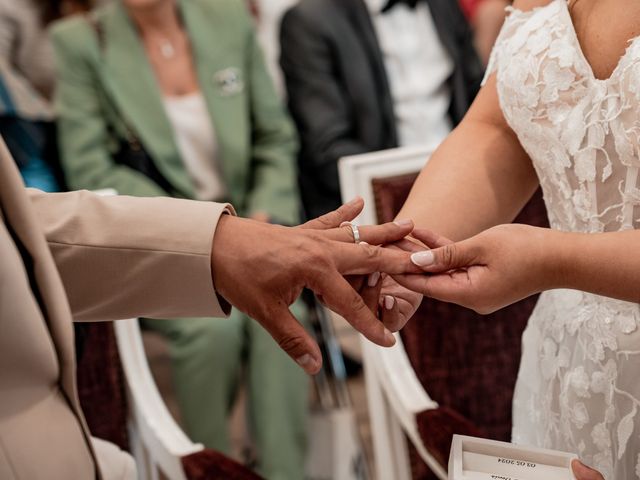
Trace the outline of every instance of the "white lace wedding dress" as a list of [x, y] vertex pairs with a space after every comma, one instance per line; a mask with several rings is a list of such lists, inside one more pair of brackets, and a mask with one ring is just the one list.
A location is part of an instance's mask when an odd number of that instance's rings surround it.
[[[542, 186], [552, 229], [589, 233], [610, 232], [635, 228], [640, 218], [640, 190], [638, 186], [640, 163], [640, 39], [633, 40], [609, 79], [597, 79], [582, 51], [565, 0], [552, 0], [548, 5], [526, 12], [512, 9], [494, 49], [488, 73], [497, 72], [498, 92], [504, 115], [532, 160]], [[523, 335], [523, 356], [514, 398], [513, 442], [575, 452], [588, 464], [601, 471], [607, 480], [640, 479], [640, 305], [576, 291], [555, 290], [543, 293]]]

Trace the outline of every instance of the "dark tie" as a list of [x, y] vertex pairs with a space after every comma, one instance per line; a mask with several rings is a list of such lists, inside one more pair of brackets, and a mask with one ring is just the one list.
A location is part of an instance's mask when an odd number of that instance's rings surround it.
[[414, 9], [421, 0], [389, 0], [382, 10], [381, 12], [383, 13], [387, 13], [397, 5], [401, 4], [405, 4], [406, 5], [412, 9]]

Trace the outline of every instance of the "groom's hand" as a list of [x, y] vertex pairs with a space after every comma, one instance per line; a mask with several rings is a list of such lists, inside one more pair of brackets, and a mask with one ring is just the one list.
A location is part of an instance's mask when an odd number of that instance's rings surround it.
[[395, 342], [394, 337], [373, 314], [361, 297], [345, 279], [343, 275], [366, 275], [376, 272], [385, 272], [390, 274], [415, 273], [419, 271], [411, 262], [409, 252], [379, 248], [372, 245], [391, 243], [403, 238], [413, 230], [412, 222], [360, 228], [361, 240], [371, 245], [356, 245], [350, 228], [336, 228], [344, 221], [352, 220], [362, 208], [363, 200], [357, 200], [319, 219], [296, 228], [264, 224], [231, 216], [222, 216], [215, 234], [212, 251], [212, 273], [216, 292], [237, 308], [259, 322], [288, 354], [309, 373], [317, 373], [321, 366], [321, 355], [318, 347], [288, 309], [306, 286], [322, 297], [327, 306], [342, 316], [371, 341], [383, 346], [392, 346]]

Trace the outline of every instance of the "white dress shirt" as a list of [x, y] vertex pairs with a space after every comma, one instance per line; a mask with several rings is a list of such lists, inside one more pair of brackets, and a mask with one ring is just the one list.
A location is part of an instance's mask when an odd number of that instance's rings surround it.
[[194, 185], [197, 199], [209, 201], [224, 199], [226, 192], [218, 162], [218, 151], [215, 131], [203, 95], [199, 92], [177, 97], [166, 96], [162, 99], [172, 128], [181, 158]]
[[453, 128], [448, 113], [451, 100], [451, 92], [447, 82], [453, 72], [454, 64], [439, 37], [430, 11], [426, 2], [420, 2], [414, 10], [404, 4], [395, 5], [391, 10], [385, 13], [381, 12], [388, 0], [365, 0], [371, 16], [385, 64], [393, 101], [400, 146], [428, 145], [441, 142]]
[[285, 95], [285, 89], [283, 75], [279, 66], [280, 48], [279, 31], [281, 20], [286, 11], [297, 3], [297, 0], [257, 0], [259, 14], [259, 18], [257, 22], [257, 36], [263, 51], [268, 70], [271, 74], [278, 92], [283, 98]]

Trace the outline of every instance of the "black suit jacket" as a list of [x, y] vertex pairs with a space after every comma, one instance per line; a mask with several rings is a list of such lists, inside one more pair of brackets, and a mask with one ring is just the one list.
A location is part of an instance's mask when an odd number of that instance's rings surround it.
[[[281, 27], [281, 65], [284, 72], [289, 100], [289, 108], [297, 124], [301, 140], [301, 148], [299, 162], [301, 190], [307, 216], [314, 217], [336, 208], [341, 204], [337, 164], [338, 160], [344, 156], [391, 148], [398, 146], [393, 103], [383, 59], [369, 13], [363, 0], [303, 0], [284, 15]], [[427, 0], [441, 40], [454, 62], [455, 68], [449, 81], [452, 93], [452, 101], [449, 112], [454, 125], [459, 123], [479, 89], [483, 69], [474, 49], [471, 31], [456, 0]]]

